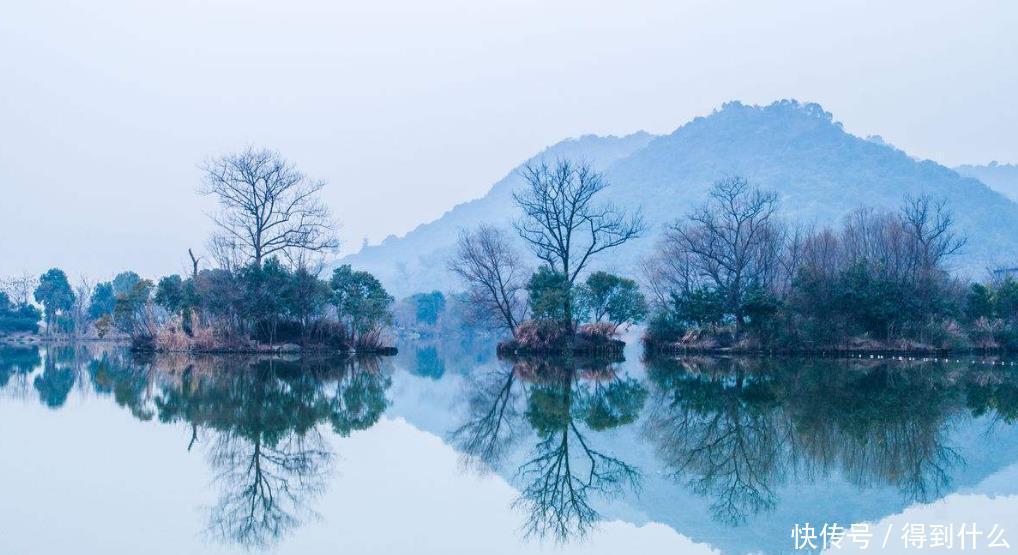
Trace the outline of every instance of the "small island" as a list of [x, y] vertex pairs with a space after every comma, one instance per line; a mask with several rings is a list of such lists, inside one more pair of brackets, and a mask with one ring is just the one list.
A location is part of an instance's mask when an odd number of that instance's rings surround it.
[[[10, 341], [58, 341], [113, 340], [129, 342], [135, 352], [232, 353], [338, 352], [347, 353], [396, 354], [386, 330], [392, 319], [391, 306], [395, 300], [372, 274], [344, 265], [334, 269], [327, 280], [320, 277], [326, 267], [323, 256], [339, 247], [330, 212], [318, 195], [326, 183], [311, 179], [274, 151], [249, 148], [242, 152], [208, 160], [202, 166], [205, 179], [199, 191], [215, 199], [220, 210], [212, 218], [217, 230], [208, 241], [208, 256], [198, 256], [189, 248], [190, 275], [168, 275], [155, 280], [145, 279], [132, 271], [119, 272], [112, 280], [95, 283], [83, 279], [73, 288], [64, 270], [52, 268], [39, 277], [25, 276], [11, 280], [0, 300], [0, 333]], [[44, 323], [44, 335], [38, 336], [40, 320]], [[30, 300], [42, 306], [41, 312]]]
[[645, 272], [655, 307], [643, 340], [647, 350], [653, 353], [709, 353], [845, 355], [864, 354], [914, 355], [967, 352], [994, 353], [1018, 349], [1018, 283], [1008, 270], [993, 272], [988, 283], [972, 282], [949, 271], [951, 258], [965, 247], [967, 240], [956, 231], [953, 215], [946, 203], [929, 196], [906, 197], [896, 212], [862, 207], [848, 214], [838, 226], [817, 227], [777, 219], [778, 194], [753, 187], [745, 178], [733, 177], [716, 181], [706, 202], [667, 228]]
[[529, 164], [520, 172], [526, 185], [512, 196], [523, 215], [513, 224], [518, 236], [541, 264], [524, 284], [523, 279], [527, 273], [508, 233], [491, 226], [461, 232], [456, 253], [449, 263], [449, 269], [462, 279], [477, 319], [511, 334], [511, 338], [497, 344], [500, 356], [542, 355], [620, 355], [625, 345], [617, 336], [619, 328], [641, 321], [647, 313], [647, 303], [634, 280], [601, 271], [590, 273], [583, 282], [579, 280], [592, 262], [646, 232], [646, 226], [640, 213], [630, 214], [608, 203], [600, 202], [599, 194], [609, 185], [603, 174], [589, 164], [560, 160], [553, 165], [542, 162]]

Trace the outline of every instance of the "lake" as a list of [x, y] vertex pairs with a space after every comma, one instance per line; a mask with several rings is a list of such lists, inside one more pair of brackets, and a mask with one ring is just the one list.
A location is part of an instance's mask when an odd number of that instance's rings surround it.
[[0, 554], [211, 553], [724, 553], [782, 553], [823, 550], [823, 525], [858, 526], [839, 551], [907, 552], [909, 526], [922, 524], [929, 543], [935, 526], [952, 526], [956, 550], [961, 526], [978, 526], [977, 549], [992, 552], [991, 539], [1018, 545], [1018, 367], [1010, 360], [969, 357], [959, 360], [740, 358], [678, 357], [642, 361], [639, 346], [629, 346], [624, 361], [527, 359], [499, 361], [490, 342], [403, 343], [391, 358], [138, 357], [117, 346], [0, 347]]

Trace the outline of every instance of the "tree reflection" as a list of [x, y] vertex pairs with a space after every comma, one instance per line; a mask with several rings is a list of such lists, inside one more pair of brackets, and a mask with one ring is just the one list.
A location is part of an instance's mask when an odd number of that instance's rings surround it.
[[497, 371], [484, 374], [472, 384], [470, 398], [470, 419], [451, 436], [466, 456], [492, 468], [500, 468], [511, 445], [519, 441], [521, 421], [525, 421], [537, 436], [537, 444], [515, 471], [515, 479], [523, 485], [514, 505], [525, 514], [524, 531], [529, 536], [551, 536], [560, 541], [586, 533], [599, 519], [599, 514], [593, 506], [591, 497], [612, 498], [639, 486], [640, 474], [637, 468], [595, 445], [591, 434], [633, 422], [642, 408], [647, 392], [638, 380], [619, 376], [609, 362], [578, 362], [572, 359], [521, 359]]
[[44, 349], [0, 346], [0, 388], [8, 389], [12, 381], [18, 381], [19, 395], [30, 380], [42, 404], [55, 409], [64, 405], [75, 385], [100, 397], [111, 397], [116, 404], [129, 410], [135, 419], [185, 424], [190, 431], [186, 449], [190, 451], [197, 445], [204, 449], [219, 493], [216, 503], [210, 508], [207, 531], [211, 538], [252, 548], [268, 547], [315, 514], [311, 502], [324, 491], [334, 455], [320, 428], [326, 425], [341, 437], [370, 427], [377, 422], [388, 405], [387, 392], [391, 384], [390, 373], [382, 369], [383, 359], [360, 357], [277, 357], [153, 355], [139, 357], [110, 345], [74, 344]]
[[76, 376], [73, 367], [60, 361], [60, 353], [67, 349], [51, 347], [44, 358], [43, 372], [34, 378], [33, 385], [39, 394], [40, 402], [52, 409], [56, 409], [62, 407], [66, 401], [70, 392], [74, 385]]
[[208, 456], [215, 473], [214, 481], [220, 488], [219, 500], [211, 510], [208, 531], [214, 538], [250, 547], [265, 548], [315, 514], [307, 503], [322, 493], [333, 455], [317, 431], [313, 430], [302, 434], [292, 432], [272, 442], [267, 442], [265, 436], [246, 437], [228, 432], [215, 433]]
[[516, 386], [517, 380], [513, 368], [499, 365], [493, 370], [478, 370], [471, 375], [472, 381], [469, 386], [468, 408], [469, 420], [451, 434], [452, 441], [466, 456], [465, 461], [480, 463], [475, 466], [481, 470], [488, 468], [500, 468], [507, 453], [511, 452], [518, 440], [520, 434], [519, 417], [520, 413], [519, 406], [520, 390]]
[[796, 449], [789, 454], [809, 475], [826, 475], [836, 468], [854, 485], [864, 487], [885, 484], [897, 487], [906, 502], [927, 502], [940, 497], [951, 484], [950, 470], [963, 461], [947, 443], [950, 418], [961, 413], [964, 404], [963, 389], [957, 381], [958, 377], [932, 365], [898, 365], [883, 363], [834, 367], [830, 364], [816, 363], [797, 367], [797, 372], [788, 372], [783, 381], [794, 385], [793, 395], [784, 403], [795, 437]]
[[446, 371], [444, 359], [439, 355], [438, 350], [434, 345], [426, 345], [414, 349], [413, 373], [436, 380], [441, 378]]
[[0, 388], [5, 388], [12, 378], [25, 378], [43, 362], [37, 347], [22, 347], [0, 344]]
[[960, 374], [930, 364], [896, 365], [890, 362], [717, 359], [693, 358], [650, 360], [649, 377], [656, 386], [654, 406], [644, 428], [674, 480], [682, 481], [698, 494], [708, 498], [714, 519], [736, 526], [752, 515], [775, 507], [775, 488], [796, 481], [816, 481], [837, 472], [859, 488], [889, 485], [897, 488], [906, 502], [937, 499], [951, 484], [951, 469], [963, 462], [946, 441], [950, 420], [964, 408], [965, 397]]
[[388, 376], [380, 371], [378, 360], [337, 359], [288, 361], [273, 359], [227, 363], [221, 358], [189, 365], [180, 375], [179, 387], [166, 388], [156, 401], [161, 422], [183, 421], [193, 426], [189, 449], [203, 430], [208, 438], [207, 456], [220, 492], [218, 502], [210, 510], [208, 533], [217, 540], [258, 548], [267, 547], [309, 518], [317, 516], [309, 504], [323, 492], [334, 455], [317, 427], [327, 422], [340, 436], [369, 427], [378, 420], [387, 403], [384, 395], [390, 384]]
[[87, 363], [86, 369], [95, 393], [102, 395], [111, 395], [118, 406], [126, 408], [139, 420], [151, 420], [155, 415], [155, 408], [152, 403], [157, 373], [150, 363], [146, 363], [122, 351], [105, 351]]
[[[648, 360], [646, 380], [621, 372], [616, 361], [536, 358], [477, 362], [481, 367], [465, 374], [467, 416], [450, 438], [471, 466], [512, 476], [519, 493], [514, 505], [524, 516], [524, 533], [563, 541], [587, 533], [600, 520], [599, 505], [640, 489], [641, 471], [609, 448], [620, 429], [636, 431], [653, 446], [667, 478], [705, 499], [714, 520], [739, 526], [755, 514], [774, 509], [780, 493], [799, 482], [818, 483], [834, 475], [859, 488], [894, 488], [904, 502], [935, 500], [947, 493], [963, 461], [951, 444], [953, 424], [977, 417], [991, 427], [1018, 423], [1018, 373], [992, 364], [957, 365], [881, 360], [825, 360], [680, 357]], [[335, 457], [327, 438], [328, 428], [341, 437], [372, 426], [386, 409], [391, 380], [382, 358], [178, 357], [135, 358], [123, 350], [100, 346], [29, 348], [0, 346], [0, 388], [58, 409], [75, 389], [112, 400], [137, 419], [186, 425], [185, 448], [202, 450], [213, 473], [216, 498], [208, 511], [207, 531], [214, 539], [251, 548], [267, 548], [315, 515], [314, 502], [325, 490]], [[448, 365], [446, 375], [461, 375], [461, 369]]]
[[974, 416], [978, 417], [988, 414], [992, 414], [995, 421], [1009, 425], [1018, 424], [1018, 373], [1012, 371], [1008, 372], [996, 371], [975, 371], [966, 374], [966, 403]]
[[653, 411], [645, 427], [646, 433], [657, 445], [659, 453], [674, 479], [684, 478], [694, 493], [711, 498], [710, 510], [717, 520], [733, 524], [743, 522], [747, 514], [774, 507], [775, 497], [770, 483], [784, 472], [781, 448], [784, 436], [774, 410], [777, 401], [766, 382], [736, 366], [702, 375], [658, 369], [651, 374], [660, 388], [659, 410]]
[[347, 358], [337, 378], [326, 388], [331, 390], [329, 421], [334, 432], [346, 438], [352, 431], [367, 429], [376, 423], [388, 405], [386, 393], [391, 384], [389, 376], [381, 371], [381, 359], [371, 357]]

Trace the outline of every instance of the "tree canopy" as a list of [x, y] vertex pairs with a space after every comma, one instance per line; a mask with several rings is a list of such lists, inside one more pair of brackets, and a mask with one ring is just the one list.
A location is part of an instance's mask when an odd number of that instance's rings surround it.
[[347, 264], [335, 269], [330, 281], [332, 292], [332, 302], [341, 318], [347, 320], [356, 333], [363, 334], [375, 330], [380, 326], [388, 323], [390, 318], [389, 308], [395, 299], [388, 294], [380, 282], [370, 273], [362, 271], [355, 271]]
[[608, 322], [617, 327], [624, 324], [636, 323], [646, 318], [648, 307], [645, 297], [639, 290], [638, 284], [634, 280], [600, 271], [589, 275], [578, 292], [579, 303], [594, 322]]
[[326, 182], [309, 178], [278, 153], [270, 150], [250, 148], [244, 151], [209, 160], [203, 165], [205, 180], [201, 192], [216, 198], [221, 210], [213, 219], [220, 231], [212, 240], [221, 249], [236, 249], [245, 260], [260, 266], [265, 259], [274, 254], [299, 258], [306, 252], [328, 252], [338, 247], [338, 242], [334, 235], [334, 225], [328, 208], [318, 197]]
[[59, 312], [69, 310], [73, 305], [75, 296], [64, 271], [57, 268], [52, 268], [42, 275], [39, 280], [39, 284], [34, 291], [35, 300], [44, 306], [45, 319], [48, 331], [54, 322], [54, 318]]

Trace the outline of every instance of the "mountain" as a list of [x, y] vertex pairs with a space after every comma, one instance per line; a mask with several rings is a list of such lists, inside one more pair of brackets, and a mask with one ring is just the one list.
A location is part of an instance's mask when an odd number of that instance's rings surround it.
[[987, 165], [963, 165], [955, 168], [955, 171], [964, 176], [974, 178], [979, 180], [995, 190], [1015, 201], [1018, 202], [1018, 164], [1000, 164], [995, 161]]
[[[511, 193], [524, 183], [518, 172], [522, 164], [493, 186], [484, 197], [455, 206], [435, 221], [421, 225], [402, 237], [389, 236], [378, 245], [365, 246], [357, 253], [342, 258], [339, 263], [370, 271], [380, 279], [388, 290], [399, 298], [420, 291], [457, 289], [457, 284], [446, 268], [446, 262], [453, 252], [460, 230], [473, 228], [481, 224], [492, 224], [508, 228], [517, 214]], [[549, 159], [565, 159], [584, 160], [601, 170], [606, 170], [615, 162], [646, 146], [655, 136], [642, 132], [623, 137], [602, 137], [591, 135], [562, 141], [546, 149], [528, 160]]]
[[[663, 226], [683, 216], [692, 206], [703, 201], [712, 182], [726, 175], [742, 175], [758, 186], [779, 192], [782, 217], [822, 225], [836, 223], [848, 212], [863, 205], [896, 210], [906, 195], [928, 193], [946, 199], [954, 213], [960, 231], [970, 238], [966, 250], [955, 259], [955, 270], [968, 275], [981, 275], [987, 266], [1008, 263], [1018, 258], [1018, 205], [974, 178], [964, 176], [933, 161], [918, 160], [884, 142], [864, 139], [850, 134], [817, 104], [785, 100], [762, 107], [730, 102], [706, 116], [696, 118], [664, 137], [640, 133], [623, 137], [586, 136], [561, 142], [531, 158], [554, 160], [558, 158], [586, 159], [605, 172], [611, 186], [603, 192], [604, 198], [631, 210], [641, 209], [651, 227], [646, 236], [619, 249], [600, 261], [601, 267], [630, 275], [639, 275], [639, 262], [650, 253]], [[515, 169], [481, 198], [455, 207], [437, 220], [421, 226], [400, 238], [390, 237], [377, 246], [370, 246], [340, 261], [375, 273], [396, 296], [432, 289], [454, 290], [459, 287], [445, 268], [460, 229], [487, 223], [507, 226], [518, 215], [510, 193], [522, 183]]]

